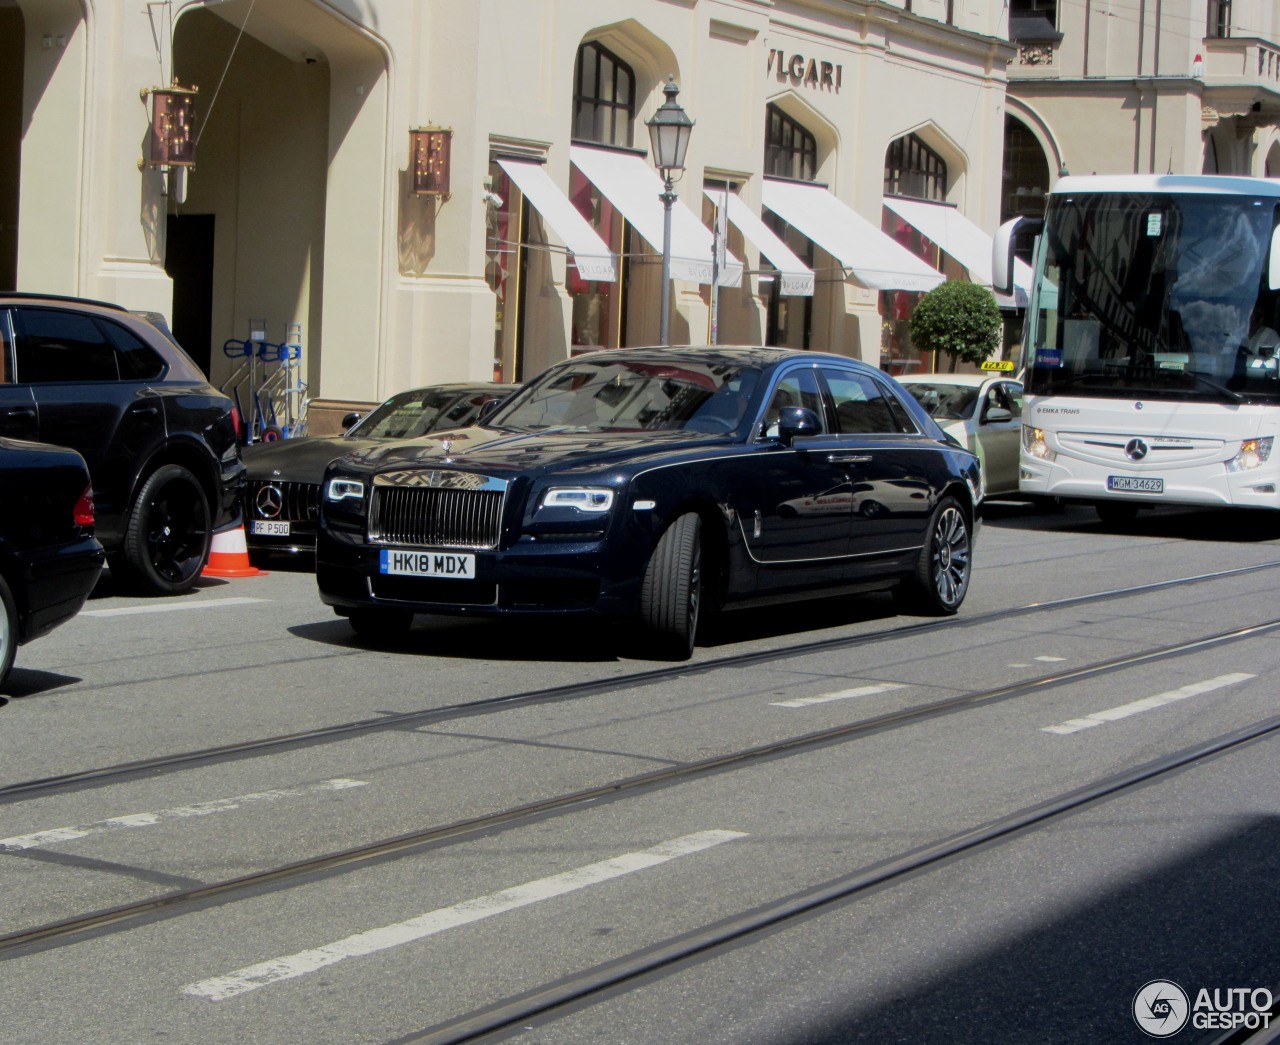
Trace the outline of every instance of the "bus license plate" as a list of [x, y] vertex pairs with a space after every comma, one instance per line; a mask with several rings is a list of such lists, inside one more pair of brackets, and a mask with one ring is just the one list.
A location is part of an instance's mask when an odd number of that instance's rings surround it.
[[1107, 489], [1112, 491], [1162, 494], [1163, 490], [1163, 478], [1143, 477], [1119, 476], [1112, 475], [1107, 477]]
[[383, 549], [380, 551], [379, 572], [384, 575], [466, 579], [475, 579], [475, 555], [463, 553]]
[[255, 535], [280, 536], [290, 536], [290, 523], [286, 521], [268, 521], [256, 520], [251, 522], [251, 533]]

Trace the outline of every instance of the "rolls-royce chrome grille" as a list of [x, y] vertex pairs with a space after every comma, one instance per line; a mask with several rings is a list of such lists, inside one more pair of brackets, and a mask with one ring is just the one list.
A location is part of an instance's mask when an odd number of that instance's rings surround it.
[[368, 538], [373, 543], [430, 547], [494, 548], [499, 544], [503, 504], [508, 483], [504, 480], [472, 473], [443, 470], [404, 470], [375, 475], [369, 514]]

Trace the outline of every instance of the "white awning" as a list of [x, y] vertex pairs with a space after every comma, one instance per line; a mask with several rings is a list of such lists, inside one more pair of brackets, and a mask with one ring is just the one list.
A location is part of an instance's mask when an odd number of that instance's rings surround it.
[[847, 275], [869, 289], [926, 291], [946, 280], [942, 274], [915, 256], [820, 185], [764, 179], [762, 190], [762, 203], [829, 253], [845, 268]]
[[737, 194], [723, 189], [705, 188], [706, 196], [718, 207], [725, 207], [729, 219], [749, 242], [753, 243], [779, 272], [781, 283], [781, 293], [786, 295], [813, 296], [815, 281], [814, 274]]
[[[639, 155], [574, 145], [570, 150], [572, 162], [621, 213], [647, 243], [658, 253], [662, 254], [664, 231], [664, 208], [659, 196], [664, 192], [664, 183], [656, 171]], [[673, 278], [709, 284], [713, 277], [713, 235], [689, 207], [677, 199], [671, 208], [671, 270]], [[740, 286], [743, 270], [742, 262], [728, 254], [727, 261], [718, 281], [721, 286]]]
[[556, 185], [540, 164], [500, 158], [497, 162], [560, 238], [572, 256], [579, 275], [585, 280], [617, 282], [616, 258], [590, 224], [578, 211]]
[[[885, 196], [884, 205], [938, 246], [941, 250], [966, 268], [972, 281], [987, 286], [992, 285], [992, 237], [949, 205]], [[1015, 292], [1012, 300], [1006, 295], [996, 293], [997, 300], [1006, 305], [1026, 306], [1033, 270], [1024, 262], [1015, 258]]]

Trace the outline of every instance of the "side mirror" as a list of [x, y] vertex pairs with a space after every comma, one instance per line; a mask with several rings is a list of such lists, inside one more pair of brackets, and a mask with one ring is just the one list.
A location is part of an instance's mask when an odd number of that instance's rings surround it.
[[1011, 410], [1000, 407], [992, 407], [986, 411], [985, 416], [981, 419], [981, 423], [998, 423], [1011, 421], [1014, 416]]
[[1280, 225], [1273, 229], [1271, 240], [1268, 268], [1268, 285], [1271, 290], [1280, 289]]
[[481, 424], [485, 421], [496, 411], [503, 401], [502, 399], [495, 398], [486, 401], [481, 406], [478, 412], [474, 424]]
[[343, 431], [348, 430], [360, 420], [362, 415], [358, 412], [350, 412], [344, 416], [341, 423]]
[[820, 434], [822, 426], [817, 414], [811, 409], [794, 406], [789, 406], [781, 408], [778, 425], [778, 435], [780, 443], [785, 446], [790, 446], [796, 437]]
[[992, 253], [992, 285], [994, 291], [1008, 295], [1013, 294], [1014, 248], [1016, 233], [1026, 219], [1019, 217], [1003, 223], [999, 228], [993, 240]]

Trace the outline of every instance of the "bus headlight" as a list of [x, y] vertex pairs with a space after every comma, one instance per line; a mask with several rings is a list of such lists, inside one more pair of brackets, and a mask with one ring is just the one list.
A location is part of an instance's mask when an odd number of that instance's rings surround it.
[[1273, 445], [1274, 437], [1244, 440], [1237, 455], [1226, 463], [1228, 472], [1239, 472], [1255, 469], [1268, 461]]
[[1025, 451], [1031, 456], [1049, 462], [1056, 460], [1056, 453], [1047, 446], [1044, 429], [1023, 425], [1022, 430], [1022, 444]]

